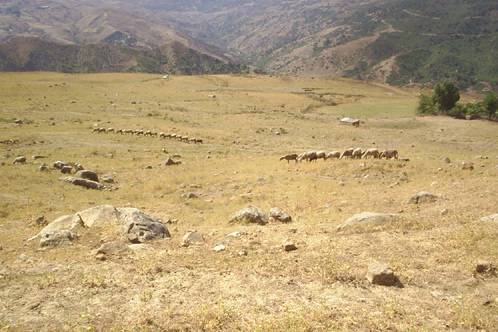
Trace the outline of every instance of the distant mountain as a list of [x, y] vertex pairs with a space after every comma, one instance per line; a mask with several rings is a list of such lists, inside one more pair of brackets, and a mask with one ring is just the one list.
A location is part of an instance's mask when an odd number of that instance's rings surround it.
[[[0, 43], [4, 43], [14, 37], [35, 37], [45, 41], [62, 45], [75, 45], [84, 50], [101, 45], [127, 59], [128, 65], [117, 66], [126, 70], [175, 70], [181, 72], [190, 67], [192, 73], [204, 70], [210, 72], [240, 70], [244, 67], [233, 63], [243, 63], [268, 72], [315, 75], [334, 75], [381, 81], [401, 85], [413, 83], [430, 83], [444, 79], [455, 80], [461, 87], [498, 85], [498, 2], [493, 0], [250, 0], [9, 0], [0, 2]], [[129, 57], [143, 59], [133, 61]], [[170, 66], [163, 66], [166, 61]]]
[[22, 1], [5, 1], [0, 3], [0, 70], [50, 70], [72, 72], [133, 71], [192, 74], [238, 72], [244, 68], [215, 47], [206, 44], [176, 31], [164, 22], [158, 24], [151, 19], [150, 14], [124, 10], [117, 4], [104, 5], [100, 2], [63, 0], [51, 0], [45, 1], [26, 0]]

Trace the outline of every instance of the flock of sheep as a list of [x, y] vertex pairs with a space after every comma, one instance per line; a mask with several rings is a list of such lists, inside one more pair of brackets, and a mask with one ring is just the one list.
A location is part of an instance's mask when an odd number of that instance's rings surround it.
[[114, 128], [94, 128], [91, 132], [98, 133], [114, 133], [123, 135], [126, 134], [141, 136], [157, 137], [165, 139], [166, 138], [171, 139], [175, 139], [182, 142], [186, 143], [201, 144], [203, 143], [203, 139], [196, 138], [175, 134], [166, 133], [162, 132], [158, 133], [153, 131], [147, 130], [148, 131], [141, 130], [123, 129], [119, 129], [115, 130]]
[[310, 162], [315, 161], [319, 159], [323, 159], [324, 161], [328, 159], [366, 159], [370, 158], [377, 159], [398, 159], [398, 150], [386, 150], [380, 151], [376, 148], [371, 148], [364, 150], [360, 148], [349, 148], [343, 152], [335, 151], [331, 152], [321, 151], [310, 151], [299, 154], [295, 154], [295, 153], [282, 156], [280, 160], [285, 160], [288, 162], [293, 161], [297, 162], [306, 161]]

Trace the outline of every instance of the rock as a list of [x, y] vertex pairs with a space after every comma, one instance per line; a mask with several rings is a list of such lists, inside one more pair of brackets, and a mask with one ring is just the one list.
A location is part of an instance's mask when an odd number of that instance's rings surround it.
[[67, 230], [73, 233], [80, 232], [88, 232], [102, 234], [107, 237], [112, 236], [119, 238], [123, 238], [132, 243], [140, 243], [159, 238], [170, 237], [170, 233], [163, 224], [135, 208], [118, 208], [108, 205], [103, 205], [83, 210], [71, 215], [62, 216], [51, 223], [41, 230], [39, 234], [31, 239], [31, 240], [39, 237], [43, 239], [45, 235]]
[[239, 256], [246, 256], [248, 255], [248, 251], [244, 249], [242, 251], [241, 249], [238, 253]]
[[410, 198], [409, 203], [412, 204], [418, 204], [435, 202], [438, 198], [439, 197], [431, 193], [423, 191], [422, 191], [420, 192], [419, 192]]
[[196, 231], [188, 231], [183, 237], [182, 242], [182, 246], [184, 247], [188, 247], [192, 245], [199, 245], [204, 243], [204, 240], [203, 235]]
[[47, 225], [48, 223], [48, 222], [45, 217], [46, 216], [41, 216], [37, 218], [36, 218], [33, 223], [34, 225], [39, 226], [43, 226], [43, 227]]
[[487, 216], [480, 219], [481, 221], [486, 222], [498, 222], [498, 214], [492, 214], [494, 215]]
[[286, 223], [288, 223], [292, 221], [292, 217], [288, 214], [281, 210], [281, 209], [275, 207], [271, 209], [269, 214], [270, 216], [270, 221], [276, 221]]
[[95, 182], [99, 182], [99, 179], [97, 173], [93, 171], [87, 170], [79, 170], [76, 174], [76, 176], [81, 178], [84, 179], [90, 180]]
[[49, 169], [48, 165], [44, 164], [43, 164], [39, 166], [38, 170], [41, 172], [45, 172], [49, 171]]
[[176, 161], [171, 158], [168, 158], [165, 162], [165, 166], [180, 165], [181, 163], [181, 161]]
[[357, 214], [349, 218], [342, 224], [337, 227], [337, 231], [348, 231], [346, 230], [358, 231], [365, 230], [365, 228], [371, 229], [375, 230], [376, 227], [380, 227], [394, 223], [400, 222], [401, 218], [398, 214], [375, 213], [369, 212], [362, 212], [364, 213]]
[[46, 158], [46, 156], [38, 155], [33, 155], [32, 158], [34, 160], [42, 159]]
[[283, 245], [283, 247], [284, 251], [288, 252], [297, 250], [297, 246], [292, 242], [290, 241], [286, 241]]
[[67, 163], [62, 161], [57, 161], [53, 163], [53, 168], [61, 170], [64, 166], [67, 166]]
[[69, 230], [60, 230], [51, 232], [45, 232], [42, 237], [41, 235], [40, 243], [40, 247], [53, 247], [64, 244], [67, 244], [73, 241], [76, 237], [74, 233], [73, 233]]
[[113, 177], [114, 176], [108, 175], [104, 175], [103, 177], [102, 175], [101, 181], [105, 183], [109, 183], [110, 184], [115, 183], [115, 181]]
[[446, 157], [442, 160], [446, 163], [448, 164], [452, 163], [451, 162], [450, 158]]
[[226, 235], [227, 237], [240, 238], [242, 236], [247, 234], [248, 233], [237, 231], [235, 232], [233, 232]]
[[70, 174], [72, 172], [73, 168], [72, 166], [66, 165], [68, 166], [64, 166], [60, 169], [61, 173], [66, 174]]
[[468, 161], [463, 161], [465, 162], [462, 162], [461, 166], [462, 170], [472, 170], [474, 169], [474, 165], [473, 163]]
[[26, 157], [24, 156], [20, 156], [16, 158], [15, 159], [13, 162], [13, 164], [22, 164], [26, 163]]
[[182, 194], [182, 198], [191, 199], [195, 199], [199, 198], [199, 195], [195, 193], [191, 192], [186, 193]]
[[475, 269], [475, 273], [485, 275], [496, 275], [497, 270], [496, 266], [495, 266], [490, 262], [482, 260], [479, 260], [476, 265]]
[[441, 215], [444, 216], [448, 215], [449, 211], [449, 210], [445, 208], [446, 209], [442, 209], [440, 212]]
[[21, 119], [17, 119], [13, 122], [16, 124], [20, 125], [24, 123], [25, 122]]
[[105, 186], [97, 182], [85, 179], [73, 177], [66, 177], [61, 180], [70, 183], [74, 185], [81, 186], [88, 189], [101, 190], [105, 188]]
[[220, 244], [216, 245], [213, 249], [213, 251], [217, 252], [221, 252], [226, 250], [226, 246], [223, 244]]
[[376, 263], [369, 264], [368, 271], [366, 277], [368, 281], [372, 284], [386, 286], [395, 286], [400, 284], [399, 279], [395, 276], [393, 271], [387, 264], [381, 263]]
[[230, 223], [254, 223], [258, 224], [263, 225], [268, 223], [268, 219], [266, 215], [259, 209], [256, 207], [250, 206], [240, 210], [233, 215], [232, 215], [230, 219]]

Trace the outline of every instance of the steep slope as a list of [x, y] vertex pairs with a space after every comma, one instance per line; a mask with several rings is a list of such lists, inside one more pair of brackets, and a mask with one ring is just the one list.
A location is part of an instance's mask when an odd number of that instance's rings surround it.
[[[135, 71], [158, 72], [205, 73], [240, 71], [242, 66], [234, 64], [233, 60], [225, 55], [218, 49], [176, 31], [164, 22], [157, 23], [151, 14], [134, 10], [125, 10], [117, 3], [104, 3], [88, 1], [56, 0], [41, 1], [26, 0], [24, 1], [10, 1], [0, 4], [0, 39], [2, 54], [1, 69], [6, 70], [41, 70], [86, 71]], [[23, 58], [15, 57], [23, 54]]]

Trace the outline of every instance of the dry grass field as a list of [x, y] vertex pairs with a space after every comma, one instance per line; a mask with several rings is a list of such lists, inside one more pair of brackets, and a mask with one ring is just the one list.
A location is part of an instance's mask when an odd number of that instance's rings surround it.
[[[154, 75], [132, 74], [69, 75], [49, 73], [0, 73], [0, 141], [14, 139], [16, 144], [0, 144], [0, 329], [16, 331], [100, 330], [313, 331], [373, 331], [498, 330], [498, 277], [474, 273], [478, 259], [498, 265], [498, 223], [479, 220], [498, 211], [498, 124], [485, 121], [465, 121], [442, 117], [415, 117], [418, 92], [342, 79], [244, 76], [173, 76], [166, 80]], [[137, 251], [99, 261], [93, 252], [105, 240], [84, 235], [70, 245], [41, 250], [36, 241], [26, 242], [42, 228], [34, 220], [43, 215], [49, 222], [60, 216], [102, 204], [137, 207], [154, 217], [179, 219], [168, 226], [172, 238], [150, 242]], [[405, 160], [342, 160], [294, 163], [278, 161], [282, 154], [312, 150], [343, 150], [350, 147], [397, 149]], [[62, 181], [60, 171], [38, 172], [38, 166], [44, 162], [50, 165], [57, 160], [78, 162], [101, 175], [114, 176], [114, 190], [87, 190]], [[292, 224], [244, 225], [229, 223], [231, 214], [252, 204], [266, 211], [276, 206], [293, 216]], [[400, 214], [404, 221], [374, 229], [338, 233], [337, 226], [353, 215], [365, 211]], [[91, 133], [94, 127], [129, 128], [179, 133], [204, 139], [204, 144], [190, 144], [150, 137]], [[370, 263], [377, 261], [388, 263], [405, 287], [401, 288], [372, 285], [364, 278]], [[206, 244], [182, 248], [181, 239], [189, 229], [203, 233]], [[436, 203], [407, 204], [410, 197], [422, 190], [438, 195]], [[343, 116], [359, 117], [363, 122], [359, 128], [340, 125], [337, 119]], [[163, 166], [168, 156], [180, 154], [181, 166]], [[292, 240], [299, 249], [287, 253], [281, 248], [285, 240]], [[473, 161], [475, 170], [462, 170], [461, 161]], [[27, 156], [27, 164], [12, 164], [16, 156]], [[226, 251], [213, 252], [214, 245], [225, 243]], [[226, 237], [233, 231], [246, 232], [239, 238]], [[181, 195], [194, 192], [199, 198], [186, 198]], [[32, 155], [44, 155], [47, 159], [33, 160]]]

